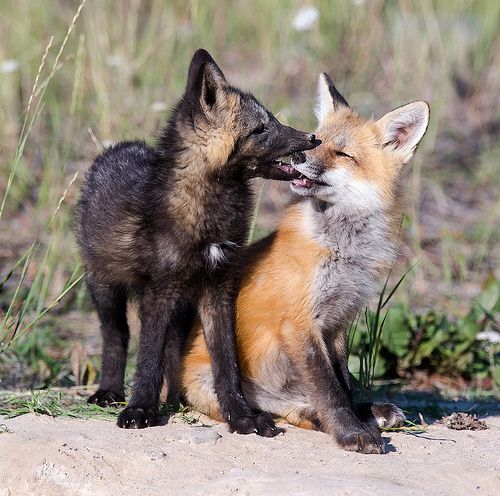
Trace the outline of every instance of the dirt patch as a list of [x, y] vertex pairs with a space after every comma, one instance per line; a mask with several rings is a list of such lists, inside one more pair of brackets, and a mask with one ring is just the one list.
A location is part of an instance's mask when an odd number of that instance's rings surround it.
[[384, 434], [391, 451], [385, 455], [363, 455], [340, 450], [326, 434], [289, 427], [284, 435], [271, 439], [230, 434], [223, 424], [215, 424], [210, 427], [195, 427], [174, 419], [164, 426], [138, 431], [119, 430], [112, 422], [93, 420], [89, 421], [26, 415], [17, 418], [0, 420], [7, 428], [0, 436], [0, 496], [33, 495], [111, 495], [126, 494], [146, 496], [153, 495], [281, 495], [386, 495], [390, 493], [400, 496], [424, 494], [428, 496], [489, 495], [497, 494], [500, 487], [500, 462], [498, 448], [500, 441], [500, 417], [491, 417], [486, 420], [491, 429], [484, 431], [452, 431], [441, 425], [430, 426], [425, 433], [418, 435], [399, 433]]

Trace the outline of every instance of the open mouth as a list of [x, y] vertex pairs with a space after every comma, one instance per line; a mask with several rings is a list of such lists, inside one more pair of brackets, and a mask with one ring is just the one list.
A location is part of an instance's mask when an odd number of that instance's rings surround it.
[[281, 157], [278, 159], [273, 161], [272, 164], [275, 167], [292, 176], [297, 177], [300, 173], [292, 166], [290, 161], [291, 161], [290, 157]]
[[314, 187], [315, 186], [327, 186], [327, 184], [323, 182], [316, 180], [311, 179], [305, 176], [304, 174], [300, 173], [299, 177], [292, 180], [292, 184], [297, 187], [305, 189], [310, 189]]

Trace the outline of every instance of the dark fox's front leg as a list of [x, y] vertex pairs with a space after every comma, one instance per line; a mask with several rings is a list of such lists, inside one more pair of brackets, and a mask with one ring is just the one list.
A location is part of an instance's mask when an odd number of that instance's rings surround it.
[[388, 427], [388, 428], [399, 427], [403, 424], [406, 418], [403, 412], [396, 405], [389, 403], [375, 403], [371, 402], [353, 403], [351, 377], [348, 368], [348, 352], [347, 341], [345, 333], [341, 331], [329, 345], [329, 352], [332, 366], [339, 382], [342, 388], [346, 394], [357, 418], [363, 422], [379, 428]]
[[175, 283], [167, 287], [163, 285], [150, 285], [145, 289], [141, 299], [140, 311], [141, 321], [141, 329], [136, 372], [131, 399], [126, 407], [118, 417], [117, 426], [124, 428], [143, 428], [155, 425], [157, 421], [160, 394], [164, 376], [165, 364], [165, 345], [172, 336], [174, 344], [178, 342], [178, 336], [187, 330], [179, 328], [184, 325], [185, 319], [179, 318], [183, 310], [183, 291]]
[[242, 394], [241, 384], [236, 351], [235, 326], [235, 291], [231, 283], [223, 282], [221, 284], [205, 287], [200, 302], [199, 311], [206, 343], [211, 360], [214, 379], [214, 385], [222, 414], [228, 423], [231, 431], [246, 434], [254, 433], [266, 437], [273, 437], [283, 431], [277, 428], [271, 416], [267, 413], [256, 413], [249, 407]]
[[298, 361], [297, 368], [301, 373], [306, 392], [317, 414], [322, 430], [332, 435], [340, 446], [347, 450], [377, 454], [385, 452], [384, 443], [379, 432], [359, 420], [354, 413], [349, 395], [344, 389], [332, 365], [328, 351], [321, 336], [312, 333], [307, 335], [305, 342], [295, 343], [289, 343], [293, 349], [291, 355]]

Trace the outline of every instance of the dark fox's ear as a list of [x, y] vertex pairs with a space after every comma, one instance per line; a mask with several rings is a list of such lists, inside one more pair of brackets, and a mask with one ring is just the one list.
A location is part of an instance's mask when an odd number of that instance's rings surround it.
[[430, 110], [428, 104], [423, 101], [416, 101], [398, 108], [388, 113], [376, 122], [382, 134], [382, 147], [391, 149], [395, 155], [399, 157], [400, 163], [404, 164], [411, 160], [418, 144], [424, 135], [428, 126]]
[[185, 95], [185, 99], [200, 105], [202, 111], [207, 112], [211, 110], [216, 103], [221, 88], [227, 85], [226, 79], [222, 71], [207, 51], [203, 49], [198, 49], [193, 56], [189, 69]]
[[318, 86], [318, 100], [315, 112], [317, 118], [320, 124], [324, 121], [328, 113], [333, 110], [337, 110], [342, 107], [349, 107], [348, 103], [335, 87], [330, 77], [325, 73], [321, 73], [319, 77]]

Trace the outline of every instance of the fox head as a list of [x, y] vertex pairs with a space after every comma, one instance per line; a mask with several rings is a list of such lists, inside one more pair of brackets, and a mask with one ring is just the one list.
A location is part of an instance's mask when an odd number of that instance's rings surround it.
[[323, 73], [319, 78], [319, 88], [318, 105], [316, 113], [319, 122], [316, 134], [323, 144], [316, 149], [296, 154], [292, 158], [292, 164], [303, 176], [292, 181], [291, 188], [296, 194], [307, 197], [313, 197], [334, 205], [346, 213], [350, 211], [369, 212], [391, 204], [398, 187], [402, 166], [411, 160], [416, 148], [426, 131], [429, 119], [429, 105], [423, 101], [417, 101], [395, 109], [376, 121], [363, 119], [351, 109], [344, 98], [335, 87], [327, 74]]
[[289, 179], [298, 176], [293, 168], [278, 159], [296, 152], [311, 149], [319, 144], [313, 134], [299, 131], [282, 124], [262, 105], [250, 94], [242, 92], [228, 83], [222, 71], [207, 51], [200, 49], [195, 52], [190, 65], [185, 92], [174, 113], [172, 121], [178, 140], [182, 144], [183, 164], [192, 163], [194, 167], [200, 167], [202, 163], [205, 171], [214, 172], [217, 176], [244, 175], [251, 177], [259, 176], [268, 178]]

